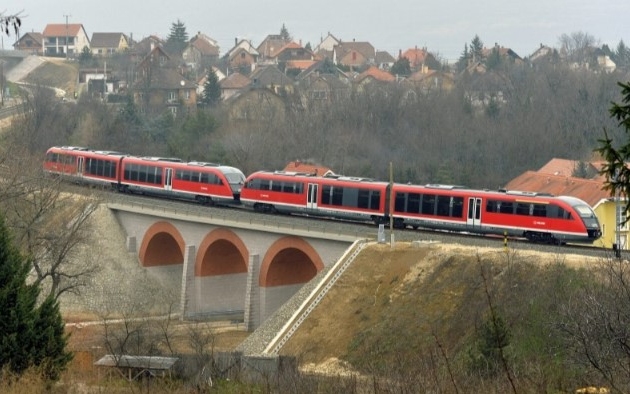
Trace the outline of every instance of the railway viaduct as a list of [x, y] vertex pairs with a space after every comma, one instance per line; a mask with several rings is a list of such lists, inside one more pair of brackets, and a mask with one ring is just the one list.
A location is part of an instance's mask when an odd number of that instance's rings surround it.
[[337, 261], [358, 236], [326, 232], [326, 227], [319, 226], [315, 229], [240, 219], [233, 215], [224, 214], [218, 217], [143, 205], [109, 202], [108, 206], [125, 233], [127, 250], [137, 255], [139, 264], [154, 275], [167, 277], [181, 295], [179, 308], [183, 319], [226, 318], [243, 321], [248, 330], [254, 330], [268, 317], [320, 271]]

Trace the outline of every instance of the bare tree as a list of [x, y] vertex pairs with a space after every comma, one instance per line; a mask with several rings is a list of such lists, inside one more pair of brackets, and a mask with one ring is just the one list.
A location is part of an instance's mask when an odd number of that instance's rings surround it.
[[16, 244], [31, 260], [36, 283], [43, 286], [56, 299], [65, 292], [79, 294], [82, 286], [96, 272], [96, 265], [88, 261], [81, 261], [81, 248], [87, 244], [91, 235], [89, 218], [98, 206], [98, 200], [93, 196], [74, 195], [63, 191], [66, 185], [58, 179], [52, 179], [45, 176], [40, 167], [41, 157], [28, 155], [18, 148], [14, 148], [3, 153], [6, 159], [2, 184], [4, 193], [0, 193], [0, 204], [5, 213], [8, 226], [14, 235]]
[[567, 34], [562, 34], [559, 38], [559, 44], [562, 52], [570, 62], [585, 62], [585, 59], [588, 49], [598, 45], [598, 42], [595, 37], [587, 33], [579, 31], [580, 32], [574, 32], [569, 35]]

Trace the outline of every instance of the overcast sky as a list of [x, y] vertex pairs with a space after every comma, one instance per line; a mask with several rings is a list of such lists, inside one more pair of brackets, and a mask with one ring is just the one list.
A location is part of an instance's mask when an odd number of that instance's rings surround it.
[[[559, 35], [580, 32], [587, 33], [614, 50], [621, 39], [630, 46], [630, 0], [532, 0], [515, 2], [508, 0], [436, 0], [432, 1], [410, 0], [375, 1], [339, 0], [239, 0], [185, 0], [179, 1], [149, 0], [110, 0], [97, 2], [84, 0], [22, 0], [5, 4], [4, 15], [22, 11], [23, 23], [20, 34], [30, 31], [42, 32], [47, 24], [67, 22], [83, 24], [89, 38], [95, 32], [121, 32], [132, 35], [135, 41], [152, 34], [166, 38], [173, 23], [179, 19], [183, 22], [190, 37], [200, 31], [218, 41], [222, 55], [233, 46], [235, 38], [247, 38], [256, 46], [269, 34], [278, 34], [283, 23], [296, 41], [309, 42], [313, 48], [329, 32], [339, 39], [346, 41], [368, 41], [378, 50], [385, 50], [396, 57], [398, 52], [415, 46], [424, 47], [450, 61], [457, 60], [466, 45], [478, 34], [485, 46], [499, 45], [511, 48], [522, 57], [528, 56], [541, 44], [557, 47]], [[4, 45], [7, 50], [10, 46], [5, 38]]]

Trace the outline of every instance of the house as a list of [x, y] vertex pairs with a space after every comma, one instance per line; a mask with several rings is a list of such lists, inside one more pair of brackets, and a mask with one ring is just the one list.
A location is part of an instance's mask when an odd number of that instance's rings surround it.
[[335, 174], [330, 168], [309, 163], [300, 160], [296, 160], [288, 163], [285, 167], [283, 171], [287, 172], [296, 173], [303, 173], [312, 174], [316, 176], [320, 176], [333, 175]]
[[559, 60], [559, 55], [557, 50], [548, 46], [544, 45], [541, 43], [539, 47], [529, 56], [529, 62], [533, 64], [547, 63]]
[[431, 65], [439, 64], [437, 60], [434, 55], [428, 52], [427, 48], [420, 48], [416, 47], [408, 49], [405, 51], [399, 53], [399, 59], [405, 58], [409, 60], [410, 70], [411, 68], [412, 72], [420, 70], [424, 67], [434, 67]]
[[142, 58], [149, 54], [155, 47], [164, 47], [166, 41], [155, 35], [151, 35], [144, 38], [138, 42], [134, 43], [132, 51], [139, 57]]
[[195, 36], [191, 38], [182, 53], [182, 57], [186, 63], [197, 69], [204, 69], [215, 63], [219, 57], [219, 46], [217, 41], [199, 32]]
[[90, 48], [90, 42], [87, 34], [82, 24], [48, 24], [42, 33], [43, 39], [44, 51], [43, 49], [44, 56], [70, 57], [74, 57], [82, 51], [84, 47]]
[[259, 54], [259, 61], [263, 63], [267, 62], [268, 60], [272, 60], [276, 57], [277, 53], [291, 41], [285, 39], [280, 35], [268, 35], [261, 43], [256, 49]]
[[375, 56], [375, 58], [376, 66], [381, 69], [385, 70], [389, 70], [394, 64], [396, 60], [395, 60], [393, 56], [386, 51], [376, 51]]
[[258, 125], [278, 122], [284, 120], [286, 112], [286, 105], [284, 101], [281, 97], [270, 90], [265, 88], [255, 88], [251, 87], [242, 90], [236, 93], [227, 99], [224, 104], [228, 109], [228, 117], [233, 121], [240, 125], [246, 123]]
[[333, 47], [333, 60], [334, 64], [339, 64], [353, 68], [360, 68], [368, 65], [372, 65], [376, 64], [376, 52], [373, 46], [368, 42], [357, 42], [354, 41], [350, 42], [343, 42]]
[[235, 45], [225, 56], [228, 65], [228, 69], [232, 71], [237, 71], [242, 74], [244, 73], [249, 74], [255, 67], [259, 56], [259, 52], [253, 46], [249, 40], [235, 41]]
[[102, 33], [92, 33], [91, 46], [92, 54], [96, 56], [105, 57], [128, 50], [130, 46], [130, 39], [124, 33], [116, 32], [108, 33], [106, 32]]
[[451, 73], [443, 71], [431, 70], [426, 66], [411, 74], [404, 82], [406, 84], [410, 84], [415, 87], [421, 89], [424, 93], [435, 92], [448, 91], [452, 90], [455, 85], [454, 75]]
[[304, 48], [299, 44], [295, 42], [290, 42], [271, 55], [270, 59], [279, 66], [281, 70], [288, 72], [288, 70], [298, 70], [294, 75], [311, 66], [315, 61], [315, 55], [309, 50]]
[[[341, 43], [341, 41], [335, 37], [329, 32], [325, 38], [321, 38], [319, 44], [312, 50], [316, 54], [320, 54], [320, 52], [324, 53], [324, 54], [328, 53], [332, 55], [333, 48]], [[332, 56], [328, 57], [332, 59]]]
[[293, 85], [293, 79], [280, 70], [276, 65], [267, 65], [258, 67], [250, 74], [251, 86], [255, 88], [259, 88], [263, 87], [272, 90], [274, 93], [279, 94], [292, 91]]
[[487, 59], [494, 53], [498, 54], [502, 60], [508, 61], [512, 63], [521, 64], [523, 63], [523, 59], [511, 49], [500, 46], [496, 43], [492, 48], [482, 48], [482, 55]]
[[139, 64], [136, 71], [137, 76], [132, 88], [135, 102], [145, 111], [161, 112], [167, 110], [176, 115], [180, 110], [192, 111], [196, 108], [197, 100], [197, 84], [187, 79], [175, 68], [171, 66], [170, 58], [162, 48], [158, 46], [153, 49]]
[[299, 88], [302, 95], [308, 103], [317, 101], [326, 102], [349, 97], [351, 93], [351, 83], [349, 77], [328, 59], [324, 59], [317, 62], [301, 72], [296, 77], [296, 84]]
[[251, 79], [244, 75], [237, 72], [231, 74], [221, 81], [220, 82], [221, 89], [222, 93], [222, 100], [227, 100], [234, 96], [238, 93], [251, 85]]
[[25, 51], [31, 54], [38, 55], [43, 55], [43, 34], [38, 32], [29, 32], [31, 33], [26, 33], [20, 37], [13, 46], [15, 50]]
[[[574, 171], [579, 165], [579, 161], [569, 160], [553, 159], [537, 171], [527, 171], [513, 179], [504, 188], [508, 190], [516, 190], [533, 192], [548, 193], [558, 196], [564, 195], [579, 198], [588, 204], [593, 208], [602, 228], [602, 237], [594, 242], [595, 246], [610, 248], [617, 243], [621, 249], [628, 249], [628, 237], [630, 233], [630, 228], [627, 223], [620, 227], [617, 225], [625, 221], [625, 216], [617, 216], [617, 209], [622, 200], [611, 196], [609, 191], [604, 189], [604, 178], [597, 176], [587, 179], [573, 176]], [[597, 168], [597, 163], [589, 163], [593, 168]]]
[[374, 83], [388, 84], [396, 82], [396, 77], [390, 73], [386, 71], [382, 70], [375, 66], [371, 66], [356, 77], [354, 81], [357, 86], [357, 90], [362, 90], [366, 85]]

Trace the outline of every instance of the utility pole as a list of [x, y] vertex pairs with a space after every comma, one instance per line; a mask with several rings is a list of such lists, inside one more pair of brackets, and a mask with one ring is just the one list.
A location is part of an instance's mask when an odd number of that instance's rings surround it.
[[72, 16], [70, 15], [64, 15], [65, 18], [66, 28], [65, 47], [66, 45], [65, 51], [66, 59], [68, 59], [68, 18]]

